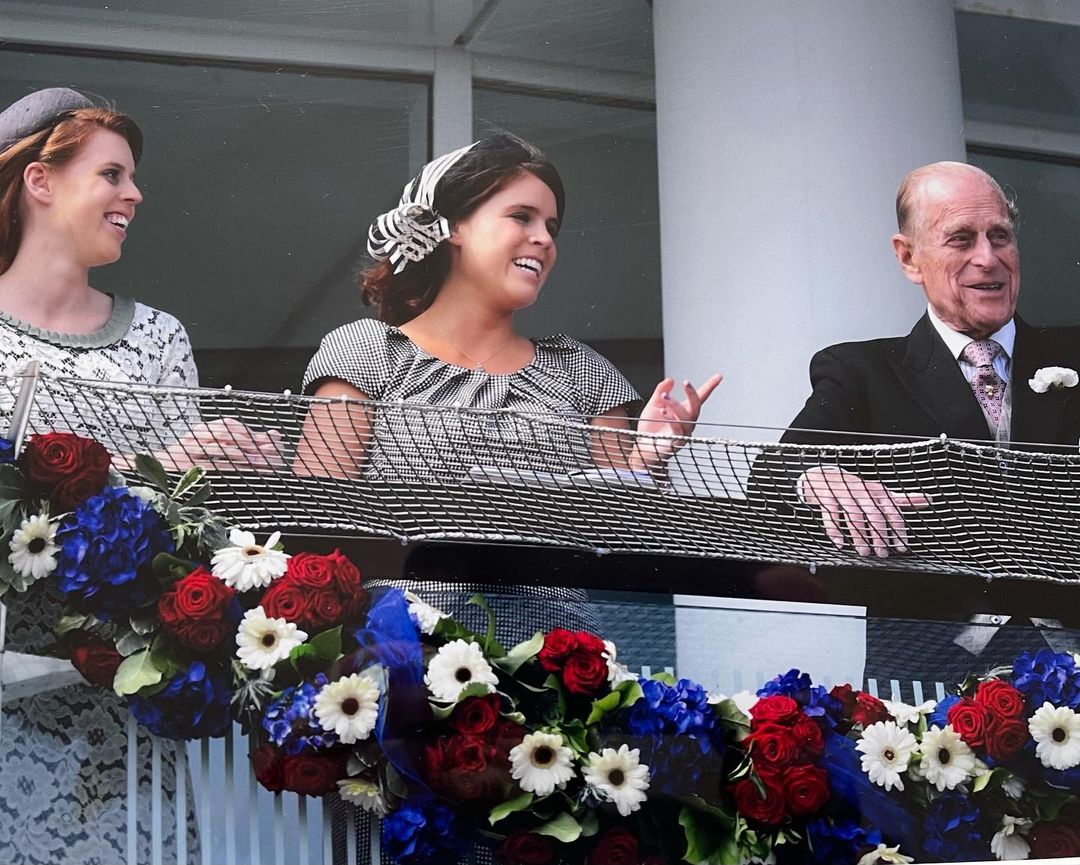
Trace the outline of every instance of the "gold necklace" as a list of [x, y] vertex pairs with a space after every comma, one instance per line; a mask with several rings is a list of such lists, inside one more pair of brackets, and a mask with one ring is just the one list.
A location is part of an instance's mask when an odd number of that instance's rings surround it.
[[485, 368], [485, 364], [502, 351], [517, 335], [513, 333], [493, 351], [481, 360], [478, 360], [466, 351], [432, 318], [430, 321], [436, 329], [459, 353], [473, 364], [476, 371], [487, 374], [488, 370]]

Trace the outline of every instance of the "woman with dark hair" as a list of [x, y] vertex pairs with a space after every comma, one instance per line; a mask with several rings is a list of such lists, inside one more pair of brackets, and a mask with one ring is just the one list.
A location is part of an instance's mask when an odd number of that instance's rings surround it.
[[[197, 387], [197, 375], [187, 334], [175, 317], [122, 296], [103, 293], [89, 286], [89, 269], [116, 261], [142, 195], [133, 180], [142, 149], [142, 134], [132, 119], [65, 87], [32, 92], [0, 114], [0, 368], [6, 381], [0, 391], [0, 412], [10, 416], [19, 375], [28, 361], [37, 361], [42, 373], [56, 377]], [[125, 704], [102, 688], [72, 685], [4, 701], [0, 747], [0, 861], [7, 863], [123, 862], [127, 849], [127, 803]], [[60, 603], [38, 585], [22, 596], [9, 592], [7, 652], [44, 655], [52, 641]], [[92, 406], [64, 404], [40, 390], [34, 408], [47, 423], [103, 439], [107, 445], [139, 435], [139, 430], [95, 428]], [[139, 737], [138, 822], [138, 861], [150, 861], [150, 736], [144, 732]], [[166, 848], [175, 849], [175, 809], [163, 801]], [[165, 792], [175, 783], [172, 750], [164, 751], [161, 780]]]
[[[493, 466], [536, 472], [567, 472], [570, 466], [659, 474], [677, 447], [678, 436], [689, 435], [703, 402], [721, 380], [715, 375], [700, 390], [685, 382], [685, 400], [672, 398], [673, 379], [662, 380], [642, 411], [637, 430], [673, 437], [641, 440], [620, 434], [641, 402], [635, 390], [607, 359], [564, 334], [530, 340], [515, 331], [513, 314], [535, 302], [557, 259], [556, 238], [563, 219], [565, 197], [562, 181], [553, 164], [533, 145], [503, 132], [432, 161], [406, 186], [399, 207], [379, 217], [370, 228], [368, 250], [378, 263], [362, 275], [363, 299], [379, 308], [379, 320], [361, 320], [335, 330], [324, 338], [304, 377], [304, 392], [324, 397], [484, 409], [517, 409], [519, 421], [500, 421], [496, 432], [476, 415], [441, 413], [427, 422], [413, 410], [368, 412], [349, 402], [314, 407], [293, 465], [297, 473], [395, 481], [422, 480], [425, 474], [461, 476]], [[527, 637], [537, 625], [580, 627], [594, 624], [584, 604], [550, 604], [554, 601], [586, 601], [584, 592], [541, 586], [502, 587], [458, 585], [427, 599], [455, 608], [475, 589], [520, 595], [512, 620], [500, 622], [500, 633], [515, 639]], [[574, 426], [528, 422], [529, 414], [581, 420], [607, 431], [573, 437]]]

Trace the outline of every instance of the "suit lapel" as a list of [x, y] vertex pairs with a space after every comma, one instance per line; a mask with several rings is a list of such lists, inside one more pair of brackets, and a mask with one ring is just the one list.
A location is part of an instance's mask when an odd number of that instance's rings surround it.
[[951, 437], [962, 439], [988, 439], [992, 437], [981, 409], [957, 362], [933, 327], [928, 315], [924, 314], [907, 338], [905, 352], [895, 370], [916, 403], [940, 425], [940, 429]]
[[1066, 415], [1067, 403], [1072, 394], [1068, 391], [1052, 391], [1042, 394], [1035, 393], [1028, 384], [1037, 369], [1046, 366], [1066, 366], [1070, 358], [1054, 356], [1058, 348], [1052, 341], [1042, 338], [1037, 329], [1030, 327], [1018, 318], [1011, 375], [1013, 404], [1011, 437], [1014, 442], [1035, 443], [1066, 444]]

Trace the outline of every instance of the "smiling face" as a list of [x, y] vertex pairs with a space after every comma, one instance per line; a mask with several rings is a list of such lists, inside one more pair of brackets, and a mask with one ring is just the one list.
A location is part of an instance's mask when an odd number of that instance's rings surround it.
[[48, 207], [43, 217], [47, 225], [71, 251], [74, 261], [87, 268], [110, 263], [117, 260], [136, 207], [143, 199], [134, 182], [135, 165], [130, 146], [120, 134], [104, 129], [97, 129], [72, 160], [60, 166], [48, 168]]
[[531, 173], [524, 172], [503, 186], [467, 217], [456, 222], [449, 240], [451, 247], [451, 264], [450, 279], [468, 284], [490, 303], [501, 309], [512, 311], [532, 305], [554, 265], [557, 255], [555, 240], [559, 226], [555, 195], [545, 183]]
[[914, 193], [910, 235], [898, 234], [893, 237], [894, 250], [906, 275], [913, 282], [922, 285], [933, 312], [952, 329], [976, 339], [987, 338], [1014, 316], [1020, 281], [1019, 255], [1014, 227], [1001, 193], [980, 170], [965, 166], [952, 166], [926, 175]]

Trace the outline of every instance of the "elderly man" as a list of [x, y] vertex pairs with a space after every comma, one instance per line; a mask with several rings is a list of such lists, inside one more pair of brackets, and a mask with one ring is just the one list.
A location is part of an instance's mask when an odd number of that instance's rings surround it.
[[[813, 392], [782, 441], [811, 444], [872, 442], [879, 434], [995, 441], [1009, 447], [1077, 453], [1080, 422], [1078, 388], [1038, 393], [1027, 384], [1041, 367], [1080, 367], [1080, 328], [1033, 328], [1014, 314], [1021, 280], [1013, 207], [996, 181], [982, 170], [962, 163], [940, 162], [911, 171], [899, 188], [896, 205], [899, 229], [891, 241], [901, 269], [910, 281], [924, 288], [928, 309], [907, 336], [836, 345], [817, 352], [810, 365]], [[833, 465], [812, 465], [795, 480], [797, 498], [818, 511], [827, 536], [840, 548], [850, 543], [861, 556], [906, 552], [908, 538], [904, 512], [935, 505], [962, 528], [963, 515], [949, 510], [954, 503], [920, 492], [918, 480], [901, 480], [886, 467], [873, 476], [839, 460]], [[900, 627], [882, 621], [868, 623], [867, 676], [946, 680], [989, 664], [1011, 661], [1013, 649], [1043, 645], [1031, 631], [1011, 627], [995, 638], [995, 631], [1008, 617], [976, 615], [974, 626], [916, 624]], [[992, 530], [995, 517], [1008, 503], [982, 502], [981, 526]], [[927, 479], [949, 482], [939, 468], [928, 467]], [[964, 482], [979, 480], [976, 470]], [[1056, 632], [1065, 642], [1075, 636]], [[786, 473], [789, 491], [794, 476]]]
[[[981, 169], [961, 163], [940, 162], [914, 170], [903, 180], [896, 197], [899, 232], [892, 237], [894, 252], [907, 278], [924, 289], [928, 302], [927, 311], [907, 336], [832, 346], [817, 353], [810, 364], [813, 393], [781, 441], [809, 443], [854, 443], [863, 434], [933, 437], [944, 433], [953, 438], [1003, 443], [1039, 450], [1050, 444], [1077, 453], [1080, 418], [1069, 392], [1036, 393], [1027, 383], [1039, 368], [1080, 366], [1080, 330], [1073, 328], [1033, 328], [1014, 315], [1021, 280], [1013, 208], [995, 180]], [[832, 465], [808, 469], [798, 480], [798, 495], [805, 503], [819, 508], [826, 532], [838, 547], [850, 541], [858, 554], [885, 557], [890, 551], [905, 552], [906, 530], [902, 509], [926, 507], [930, 500], [917, 490], [898, 490]], [[854, 435], [839, 437], [809, 433], [802, 430], [830, 430]]]

